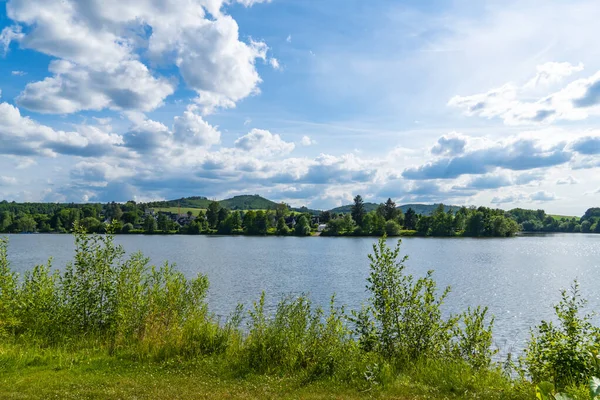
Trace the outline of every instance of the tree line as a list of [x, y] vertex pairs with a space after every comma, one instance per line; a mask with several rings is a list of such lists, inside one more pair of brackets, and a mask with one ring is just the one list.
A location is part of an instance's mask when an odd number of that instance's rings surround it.
[[458, 208], [439, 205], [432, 215], [422, 215], [409, 208], [404, 214], [391, 198], [378, 206], [375, 210], [368, 212], [361, 196], [357, 194], [348, 214], [322, 211], [317, 217], [308, 212], [292, 211], [287, 204], [282, 203], [266, 210], [233, 211], [212, 200], [205, 210], [189, 211], [183, 215], [165, 212], [155, 212], [150, 203], [138, 203], [131, 201], [125, 203], [87, 204], [63, 203], [30, 203], [0, 202], [0, 233], [70, 233], [76, 222], [90, 233], [105, 233], [109, 224], [114, 224], [117, 233], [150, 234], [158, 233], [203, 234], [288, 235], [308, 236], [320, 230], [324, 236], [442, 236], [497, 237], [512, 236], [519, 232], [537, 232], [600, 233], [600, 208], [591, 208], [580, 218], [551, 216], [543, 210], [514, 209], [509, 211], [484, 207], [466, 207]]
[[520, 229], [518, 223], [512, 219], [502, 210], [496, 210], [484, 207], [474, 208], [463, 207], [454, 213], [450, 208], [447, 212], [444, 205], [440, 204], [431, 216], [419, 215], [410, 207], [405, 214], [397, 207], [393, 200], [389, 199], [375, 210], [370, 212], [366, 212], [362, 197], [357, 195], [351, 208], [351, 213], [333, 219], [328, 222], [324, 234], [334, 236], [391, 236], [412, 235], [446, 237], [457, 236], [488, 237], [503, 237], [514, 236]]

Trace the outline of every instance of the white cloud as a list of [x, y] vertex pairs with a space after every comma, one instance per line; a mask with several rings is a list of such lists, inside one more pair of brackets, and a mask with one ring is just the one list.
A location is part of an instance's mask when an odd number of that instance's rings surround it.
[[203, 147], [210, 147], [220, 143], [220, 132], [214, 127], [203, 120], [201, 116], [196, 114], [190, 110], [186, 110], [182, 116], [175, 117], [173, 130], [174, 134], [174, 139], [184, 145], [189, 145]]
[[239, 3], [247, 7], [249, 7], [255, 4], [265, 3], [269, 3], [273, 0], [235, 0]]
[[[82, 3], [74, 0], [10, 0], [7, 4], [7, 14], [12, 20], [27, 27], [26, 34], [19, 33], [16, 28], [6, 28], [2, 33], [3, 42], [18, 40], [22, 46], [59, 58], [50, 65], [51, 76], [42, 81], [29, 84], [18, 100], [21, 105], [37, 111], [51, 113], [68, 113], [89, 109], [104, 109], [150, 111], [160, 106], [166, 97], [175, 91], [174, 80], [157, 76], [142, 63], [142, 54], [146, 55], [158, 66], [176, 65], [185, 83], [198, 94], [197, 102], [203, 107], [203, 112], [209, 113], [218, 107], [232, 108], [239, 100], [259, 92], [258, 85], [261, 81], [254, 64], [257, 57], [266, 60], [267, 45], [253, 40], [248, 43], [240, 41], [238, 25], [232, 17], [222, 12], [223, 0], [174, 0], [164, 3], [151, 0], [91, 0]], [[246, 6], [266, 1], [238, 0]]]
[[556, 200], [556, 195], [552, 193], [545, 191], [539, 191], [530, 195], [529, 198], [532, 201], [544, 202]]
[[286, 42], [291, 43], [292, 41], [292, 36], [290, 35], [288, 35], [286, 39]]
[[28, 117], [23, 117], [20, 113], [19, 109], [7, 103], [0, 103], [0, 153], [21, 156], [32, 156], [37, 155], [54, 156], [58, 154], [77, 155], [85, 157], [98, 156], [109, 154], [118, 154], [118, 146], [122, 144], [122, 138], [118, 135], [104, 130], [98, 127], [82, 125], [76, 126], [76, 131], [60, 131], [38, 123]]
[[568, 62], [549, 62], [537, 66], [537, 75], [525, 84], [524, 88], [530, 88], [543, 87], [560, 82], [565, 78], [576, 72], [582, 71], [584, 67], [583, 63], [579, 63], [578, 65], [574, 65]]
[[27, 73], [23, 71], [17, 70], [13, 70], [15, 71], [11, 71], [11, 74], [14, 76], [25, 76]]
[[17, 183], [17, 179], [14, 177], [4, 176], [0, 176], [0, 186], [16, 185]]
[[306, 136], [306, 135], [302, 137], [300, 143], [303, 146], [310, 146], [316, 144], [316, 142], [308, 136]]
[[[582, 120], [591, 115], [600, 115], [600, 70], [590, 77], [575, 80], [560, 90], [533, 100], [528, 100], [524, 93], [532, 81], [523, 87], [519, 87], [512, 83], [508, 83], [500, 87], [484, 93], [466, 96], [455, 96], [449, 100], [448, 105], [463, 109], [466, 115], [490, 118], [500, 118], [508, 125], [516, 125], [550, 123], [559, 120]], [[553, 67], [548, 67], [548, 63], [540, 66], [545, 70], [560, 70], [564, 77], [567, 71], [577, 71], [579, 66], [575, 67], [567, 63], [570, 67], [562, 64], [550, 63]], [[541, 78], [538, 70], [538, 75], [534, 80], [541, 79], [545, 82], [556, 80], [560, 73], [553, 71], [553, 74], [548, 73]]]
[[19, 26], [13, 26], [9, 27], [5, 27], [0, 33], [0, 54], [6, 54], [10, 46], [11, 42], [20, 40], [24, 36]]
[[270, 58], [269, 61], [269, 63], [273, 69], [277, 70], [281, 70], [282, 68], [279, 62], [276, 58]]
[[574, 185], [579, 183], [578, 179], [577, 181], [573, 176], [567, 176], [569, 177], [557, 179], [556, 184], [559, 185]]
[[132, 110], [151, 111], [162, 105], [165, 98], [173, 93], [176, 85], [164, 78], [154, 78], [144, 64], [131, 60], [109, 66], [105, 64], [102, 69], [84, 67], [67, 61], [53, 61], [48, 69], [55, 75], [41, 81], [28, 84], [25, 89], [17, 99], [17, 103], [22, 107], [42, 113], [57, 113], [62, 114], [73, 113], [85, 110], [101, 110], [107, 108], [118, 110]]
[[237, 139], [234, 144], [236, 148], [255, 154], [270, 156], [277, 155], [284, 155], [289, 153], [294, 150], [295, 146], [294, 143], [285, 142], [281, 137], [266, 130], [254, 129], [247, 134]]

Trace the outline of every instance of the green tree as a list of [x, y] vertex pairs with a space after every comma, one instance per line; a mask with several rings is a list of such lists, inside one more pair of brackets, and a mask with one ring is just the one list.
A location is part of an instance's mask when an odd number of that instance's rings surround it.
[[210, 228], [215, 229], [217, 228], [219, 220], [219, 212], [221, 208], [220, 204], [216, 201], [212, 201], [209, 205], [207, 210], [206, 213], [206, 218], [208, 222]]
[[276, 220], [278, 220], [283, 217], [284, 218], [289, 215], [289, 208], [287, 204], [283, 203], [280, 203], [275, 206], [275, 216]]
[[155, 218], [151, 215], [147, 215], [144, 221], [144, 228], [145, 232], [150, 233], [154, 233], [157, 229], [157, 222]]
[[384, 217], [380, 212], [374, 211], [370, 213], [371, 219], [371, 229], [370, 233], [373, 235], [379, 236], [383, 236], [385, 233], [385, 229], [386, 221]]
[[18, 219], [17, 222], [17, 227], [19, 231], [20, 232], [24, 232], [28, 233], [35, 232], [36, 228], [36, 223], [34, 219], [31, 215], [24, 215]]
[[444, 205], [440, 204], [436, 209], [433, 214], [431, 224], [431, 235], [436, 236], [454, 236], [453, 221], [453, 216], [450, 210], [447, 214], [446, 214]]
[[386, 222], [385, 228], [387, 236], [391, 237], [395, 236], [399, 236], [401, 232], [401, 227], [396, 221], [392, 220]]
[[87, 217], [85, 218], [84, 218], [79, 221], [79, 225], [87, 232], [92, 233], [98, 233], [100, 229], [101, 223], [100, 221], [93, 217]]
[[255, 223], [255, 233], [261, 235], [266, 235], [269, 227], [268, 214], [261, 210], [256, 212]]
[[126, 234], [130, 232], [134, 229], [134, 227], [131, 223], [127, 223], [125, 224], [124, 224], [121, 230], [121, 232]]
[[242, 220], [241, 215], [239, 211], [236, 211], [231, 214], [231, 219], [232, 229], [235, 230], [240, 230], [242, 226]]
[[243, 228], [245, 233], [248, 234], [254, 234], [256, 233], [255, 222], [256, 216], [256, 212], [252, 210], [246, 212], [243, 218]]
[[329, 222], [332, 218], [332, 213], [329, 211], [322, 211], [319, 215], [319, 219], [320, 223], [324, 223], [325, 224]]
[[306, 216], [302, 215], [299, 219], [295, 227], [295, 234], [299, 236], [310, 236], [310, 225]]
[[387, 222], [388, 221], [396, 218], [397, 214], [397, 210], [395, 202], [390, 198], [389, 198], [383, 206], [383, 215]]
[[217, 226], [222, 222], [223, 222], [226, 220], [230, 213], [228, 209], [224, 208], [221, 208], [218, 213], [218, 217]]
[[404, 226], [409, 230], [416, 230], [416, 228], [418, 220], [417, 214], [415, 212], [412, 208], [409, 208], [406, 213], [405, 216], [405, 221]]
[[289, 234], [289, 229], [285, 222], [285, 221], [284, 217], [280, 217], [277, 222], [276, 231], [278, 235], [285, 235]]
[[476, 237], [484, 236], [485, 230], [485, 225], [484, 216], [483, 212], [479, 211], [473, 211], [469, 216], [467, 220], [466, 225], [465, 235], [469, 236]]
[[10, 212], [9, 211], [5, 211], [0, 214], [0, 232], [7, 232], [9, 228], [12, 224], [12, 216]]
[[431, 227], [433, 218], [429, 216], [427, 216], [421, 215], [417, 223], [416, 229], [419, 234], [424, 235], [431, 235]]
[[359, 227], [363, 227], [364, 218], [366, 214], [364, 202], [361, 196], [357, 195], [354, 199], [354, 203], [351, 208], [351, 214], [352, 218], [356, 223]]

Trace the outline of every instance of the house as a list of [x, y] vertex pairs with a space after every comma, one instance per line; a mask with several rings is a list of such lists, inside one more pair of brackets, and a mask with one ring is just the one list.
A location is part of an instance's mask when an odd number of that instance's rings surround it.
[[317, 230], [318, 232], [322, 232], [326, 229], [327, 225], [325, 224], [319, 224]]

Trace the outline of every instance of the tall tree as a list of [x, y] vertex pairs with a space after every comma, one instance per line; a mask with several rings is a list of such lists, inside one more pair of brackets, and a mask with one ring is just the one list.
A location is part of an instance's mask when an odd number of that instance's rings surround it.
[[212, 201], [209, 205], [207, 210], [206, 213], [206, 218], [210, 227], [210, 228], [214, 229], [218, 226], [219, 218], [219, 212], [221, 208], [220, 204], [216, 201]]
[[353, 219], [359, 227], [363, 227], [364, 218], [366, 214], [364, 203], [362, 197], [358, 194], [354, 199], [354, 203], [351, 208], [351, 215]]
[[382, 209], [384, 218], [388, 221], [394, 219], [395, 219], [396, 215], [397, 215], [397, 211], [395, 202], [390, 198], [388, 198]]
[[295, 227], [295, 234], [301, 236], [309, 236], [310, 234], [310, 225], [306, 216], [302, 215], [299, 219]]
[[289, 229], [285, 222], [285, 221], [284, 217], [280, 217], [277, 222], [276, 230], [278, 235], [286, 235], [289, 233]]
[[406, 229], [411, 230], [415, 230], [416, 228], [417, 223], [418, 219], [416, 212], [411, 208], [409, 208], [406, 213], [405, 215], [404, 222]]
[[233, 230], [237, 230], [241, 229], [242, 225], [242, 221], [240, 212], [238, 211], [236, 211], [231, 214], [231, 225]]

